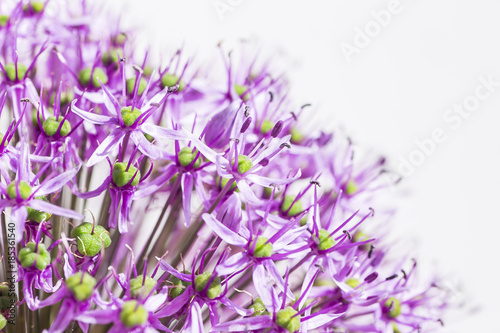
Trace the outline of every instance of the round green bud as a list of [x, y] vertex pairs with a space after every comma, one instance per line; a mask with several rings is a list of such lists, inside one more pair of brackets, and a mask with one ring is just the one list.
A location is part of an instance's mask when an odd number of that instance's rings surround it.
[[20, 250], [18, 254], [18, 258], [23, 268], [35, 267], [39, 270], [43, 270], [50, 264], [51, 260], [50, 254], [47, 250], [44, 244], [39, 243], [37, 248], [35, 242], [30, 242], [25, 245], [27, 246]]
[[9, 18], [9, 16], [7, 15], [0, 15], [0, 27], [5, 27], [7, 25]]
[[[45, 212], [34, 209], [30, 207], [26, 207], [27, 209], [28, 215], [27, 220], [29, 221], [33, 221], [39, 223], [43, 222], [41, 221], [46, 221], [50, 219], [51, 215], [50, 213]], [[36, 197], [36, 199], [47, 201], [48, 201], [46, 197], [44, 196], [38, 196], [40, 197]]]
[[[131, 78], [126, 80], [126, 86], [127, 94], [129, 95], [133, 95], [134, 90], [135, 86], [135, 78]], [[147, 83], [145, 79], [143, 78], [141, 78], [139, 82], [139, 85], [137, 95], [140, 96], [142, 95], [146, 87]]]
[[108, 80], [108, 76], [107, 75], [102, 68], [97, 67], [95, 67], [92, 73], [92, 68], [87, 68], [80, 71], [79, 76], [79, 81], [82, 86], [87, 87], [88, 87], [91, 83], [94, 88], [100, 88], [100, 84], [98, 80], [97, 79], [99, 78], [103, 84], [107, 84]]
[[178, 76], [173, 74], [166, 73], [161, 77], [161, 82], [162, 88], [168, 87], [170, 88], [176, 85], [176, 84], [180, 84], [179, 85], [177, 92], [181, 92], [184, 88], [185, 84]]
[[[42, 126], [44, 133], [48, 136], [54, 136], [57, 132], [62, 120], [63, 119], [59, 120], [54, 116], [50, 116], [44, 121]], [[68, 135], [71, 131], [71, 126], [68, 120], [64, 120], [64, 121], [59, 132], [60, 136], [64, 137]]]
[[[173, 299], [183, 294], [186, 288], [187, 287], [192, 284], [188, 281], [185, 281], [178, 278], [174, 276], [172, 276], [170, 280], [174, 286], [176, 286], [177, 287], [170, 288], [169, 293], [170, 297]], [[183, 273], [189, 274], [192, 273], [187, 271]]]
[[33, 221], [39, 223], [43, 222], [41, 221], [46, 221], [50, 219], [51, 215], [50, 213], [44, 212], [34, 209], [30, 207], [26, 207], [28, 212], [28, 221]]
[[22, 81], [25, 77], [27, 71], [27, 67], [21, 63], [17, 63], [17, 72], [16, 69], [16, 65], [13, 63], [9, 63], [4, 66], [5, 72], [7, 76], [8, 79], [13, 82], [20, 81]]
[[[184, 147], [179, 151], [178, 155], [179, 163], [183, 166], [185, 167], [190, 165], [194, 161], [198, 154], [198, 150], [188, 147]], [[202, 159], [201, 158], [201, 154], [199, 154], [199, 155], [195, 162], [193, 166], [194, 168], [198, 168], [201, 164]]]
[[18, 188], [19, 192], [21, 198], [25, 200], [29, 198], [30, 197], [32, 193], [32, 189], [30, 185], [25, 181], [21, 180], [17, 186], [16, 182], [13, 182], [8, 185], [7, 189], [7, 193], [9, 197], [9, 198], [14, 199], [18, 198], [17, 193], [16, 187]]
[[116, 162], [113, 167], [112, 176], [114, 184], [118, 187], [122, 187], [127, 185], [130, 183], [131, 186], [138, 186], [141, 176], [141, 172], [137, 170], [137, 168], [131, 165], [129, 167], [127, 171], [128, 162]]
[[[206, 293], [208, 298], [214, 299], [220, 295], [222, 291], [220, 277], [216, 276], [212, 281]], [[207, 271], [201, 274], [200, 274], [195, 277], [195, 287], [196, 291], [201, 292], [204, 290], [212, 275], [212, 273]]]
[[266, 314], [267, 312], [266, 308], [260, 297], [257, 297], [249, 307], [249, 309], [253, 309], [254, 311], [252, 314], [252, 316], [256, 316]]
[[115, 36], [111, 38], [113, 43], [116, 45], [121, 46], [123, 46], [127, 38], [127, 35], [124, 33], [120, 33]]
[[4, 314], [0, 314], [0, 330], [4, 328], [5, 328], [5, 327], [7, 324], [7, 319], [2, 315]]
[[[254, 257], [259, 258], [266, 258], [271, 256], [273, 252], [272, 243], [266, 243], [268, 240], [268, 238], [262, 236], [258, 236], [257, 239], [254, 250], [253, 255]], [[253, 243], [250, 245], [253, 246]]]
[[27, 13], [30, 11], [30, 7], [32, 9], [34, 13], [40, 13], [43, 11], [44, 7], [44, 3], [42, 2], [37, 1], [33, 1], [28, 4], [25, 4], [23, 7], [23, 11]]
[[116, 50], [111, 50], [104, 53], [101, 59], [102, 63], [106, 66], [108, 66], [112, 64], [118, 65], [119, 58]]
[[291, 333], [298, 331], [300, 328], [300, 316], [298, 316], [292, 317], [298, 313], [296, 310], [289, 306], [279, 311], [276, 315], [276, 324], [281, 327], [287, 330]]
[[336, 243], [333, 237], [329, 236], [330, 233], [326, 230], [324, 229], [320, 229], [319, 232], [319, 238], [318, 236], [319, 241], [318, 245], [318, 249], [322, 251], [327, 250], [333, 247]]
[[[225, 186], [226, 186], [230, 179], [229, 178], [221, 177], [217, 176], [217, 182], [219, 185], [222, 190]], [[237, 188], [237, 184], [234, 181], [230, 188], [230, 190], [233, 190]]]
[[101, 251], [103, 244], [106, 249], [111, 243], [111, 239], [108, 231], [104, 227], [90, 223], [87, 222], [82, 224], [75, 228], [71, 232], [71, 237], [76, 238], [78, 250], [81, 254], [85, 256], [92, 257], [98, 254]]
[[145, 66], [143, 69], [143, 75], [146, 77], [150, 77], [152, 74], [154, 70], [151, 66]]
[[146, 276], [144, 280], [144, 275], [140, 274], [136, 278], [132, 278], [130, 281], [130, 291], [132, 296], [145, 297], [147, 297], [150, 293], [156, 286], [158, 281], [148, 276]]
[[293, 143], [297, 144], [301, 142], [304, 138], [303, 134], [301, 132], [294, 128], [293, 127], [290, 131], [291, 137], [290, 141]]
[[350, 278], [346, 280], [345, 283], [349, 286], [354, 289], [355, 288], [360, 284], [359, 280], [355, 278]]
[[269, 120], [265, 119], [262, 124], [261, 127], [260, 131], [262, 134], [266, 134], [270, 132], [274, 127], [274, 123]]
[[94, 291], [94, 288], [97, 282], [96, 282], [95, 278], [88, 274], [89, 273], [84, 273], [83, 278], [82, 277], [82, 272], [78, 272], [73, 275], [67, 278], [66, 282], [66, 286], [71, 290], [74, 296], [77, 300], [82, 301], [89, 299], [92, 295]]
[[121, 112], [122, 117], [124, 124], [124, 126], [129, 127], [133, 125], [139, 117], [141, 114], [141, 110], [135, 107], [133, 109], [131, 105], [127, 107], [122, 107], [120, 112]]
[[120, 315], [120, 320], [123, 324], [129, 328], [142, 325], [146, 323], [148, 319], [148, 313], [142, 304], [140, 304], [135, 300], [132, 300], [124, 302]]
[[399, 300], [393, 297], [391, 297], [385, 301], [384, 306], [389, 310], [387, 313], [387, 315], [391, 318], [395, 318], [399, 316], [401, 312], [401, 305]]
[[146, 133], [143, 133], [145, 137], [149, 142], [153, 142], [154, 141], [154, 137], [153, 137], [150, 135]]
[[[61, 92], [60, 101], [60, 105], [62, 106], [70, 104], [73, 99], [74, 99], [74, 95], [73, 91], [69, 90], [66, 92]], [[54, 104], [55, 103], [56, 93], [52, 94], [50, 100], [50, 104]]]
[[4, 140], [4, 136], [1, 132], [0, 135], [0, 146], [2, 143], [3, 142], [3, 146], [5, 147], [9, 144], [8, 143], [6, 138], [4, 142], [2, 141]]
[[[252, 168], [253, 164], [253, 162], [245, 155], [240, 155], [242, 154], [238, 155], [238, 163], [237, 170], [239, 174], [243, 174], [250, 170]], [[235, 161], [233, 158], [232, 165], [234, 165]]]
[[235, 83], [234, 88], [239, 97], [242, 98], [243, 101], [247, 101], [249, 98], [249, 94], [247, 94], [248, 89], [249, 88], [243, 85], [236, 84]]
[[303, 210], [302, 203], [299, 199], [294, 203], [293, 203], [296, 197], [290, 195], [286, 195], [283, 200], [281, 207], [282, 212], [284, 213], [288, 211], [287, 216], [291, 217], [300, 214]]
[[358, 188], [355, 182], [351, 179], [352, 180], [349, 180], [345, 187], [345, 191], [347, 195], [351, 195], [357, 192]]

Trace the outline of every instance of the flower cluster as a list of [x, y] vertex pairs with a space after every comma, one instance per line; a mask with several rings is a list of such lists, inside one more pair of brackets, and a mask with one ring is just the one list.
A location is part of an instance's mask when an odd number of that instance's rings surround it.
[[[316, 130], [308, 120], [309, 105], [298, 106], [289, 98], [288, 80], [273, 61], [261, 58], [250, 42], [230, 52], [219, 44], [220, 60], [206, 69], [181, 49], [155, 63], [135, 48], [133, 33], [109, 22], [83, 0], [62, 5], [55, 2], [5, 0], [0, 5], [0, 105], [2, 132], [0, 136], [0, 205], [2, 229], [0, 328], [16, 332], [61, 332], [79, 330], [86, 332], [411, 332], [440, 328], [447, 301], [438, 279], [418, 279], [415, 261], [406, 256], [386, 237], [393, 210], [377, 203], [390, 200], [384, 158], [359, 157], [352, 142], [340, 132], [332, 134]], [[14, 282], [8, 276], [17, 271]]]

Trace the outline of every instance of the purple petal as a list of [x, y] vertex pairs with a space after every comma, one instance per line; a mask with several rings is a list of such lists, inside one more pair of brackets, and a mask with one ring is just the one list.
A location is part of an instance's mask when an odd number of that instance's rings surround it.
[[169, 129], [162, 127], [149, 123], [145, 123], [140, 126], [140, 128], [142, 131], [154, 137], [162, 138], [172, 140], [178, 140], [183, 141], [190, 140], [190, 138], [184, 131]]
[[92, 166], [100, 161], [106, 157], [123, 139], [126, 133], [120, 128], [118, 127], [113, 130], [97, 148], [89, 159], [87, 163], [88, 167]]
[[98, 188], [92, 191], [86, 192], [85, 193], [77, 192], [74, 194], [83, 199], [85, 199], [92, 198], [99, 195], [108, 188], [109, 185], [111, 181], [111, 176], [108, 176]]
[[67, 217], [73, 219], [80, 220], [84, 219], [84, 216], [72, 210], [60, 207], [50, 203], [42, 200], [36, 199], [29, 201], [28, 205], [32, 208], [52, 214]]
[[184, 173], [183, 172], [181, 181], [182, 193], [183, 198], [182, 199], [184, 214], [185, 219], [184, 223], [186, 227], [188, 227], [190, 223], [191, 217], [191, 196], [193, 189], [193, 176], [189, 173]]
[[227, 259], [221, 264], [217, 266], [216, 270], [217, 274], [222, 275], [227, 275], [238, 271], [241, 269], [250, 262], [250, 258], [248, 256], [246, 252], [240, 252], [236, 254]]
[[158, 159], [163, 153], [163, 151], [152, 143], [148, 141], [142, 132], [138, 131], [132, 131], [130, 135], [130, 137], [132, 140], [136, 145], [141, 152], [152, 159]]
[[250, 317], [231, 321], [220, 324], [212, 328], [211, 332], [222, 332], [220, 331], [229, 332], [248, 332], [261, 329], [273, 327], [273, 322], [271, 316], [265, 315], [259, 315], [261, 316]]
[[239, 314], [243, 316], [248, 316], [252, 314], [253, 313], [253, 309], [245, 309], [239, 306], [226, 297], [222, 297], [220, 300], [222, 304], [223, 304], [227, 307], [233, 310]]
[[186, 281], [191, 281], [191, 274], [186, 274], [178, 272], [178, 271], [165, 261], [166, 260], [161, 259], [160, 264], [160, 268], [166, 272], [172, 275], [173, 275], [181, 280]]
[[12, 220], [16, 224], [15, 231], [16, 243], [20, 242], [23, 238], [23, 234], [25, 229], [25, 224], [28, 215], [26, 207], [22, 206], [14, 206], [12, 207], [11, 216], [11, 222]]
[[77, 100], [74, 100], [71, 105], [71, 109], [72, 111], [83, 119], [91, 123], [96, 124], [102, 125], [107, 124], [118, 124], [115, 118], [103, 115], [95, 114], [88, 111], [85, 111], [75, 106]]
[[80, 169], [80, 165], [57, 176], [51, 179], [45, 180], [35, 192], [37, 196], [41, 196], [53, 193], [59, 190], [70, 181], [73, 179]]
[[245, 180], [238, 180], [237, 182], [237, 186], [243, 199], [249, 204], [258, 205], [262, 204], [262, 201], [259, 199], [257, 197]]
[[225, 226], [211, 215], [206, 213], [202, 215], [202, 217], [206, 224], [220, 237], [225, 241], [230, 244], [242, 247], [246, 246], [247, 240], [242, 237]]
[[80, 321], [91, 324], [105, 324], [110, 323], [118, 319], [118, 314], [119, 310], [115, 309], [101, 309], [93, 311], [87, 311], [80, 314], [74, 319]]

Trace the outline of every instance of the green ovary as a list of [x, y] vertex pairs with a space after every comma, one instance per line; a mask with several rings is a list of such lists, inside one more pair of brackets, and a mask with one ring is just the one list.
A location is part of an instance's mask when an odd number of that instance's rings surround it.
[[137, 168], [131, 165], [129, 167], [127, 171], [128, 163], [124, 162], [116, 162], [113, 167], [112, 176], [114, 184], [118, 187], [123, 187], [129, 184], [129, 182], [131, 186], [138, 186], [141, 176], [141, 175]]
[[122, 307], [120, 314], [120, 320], [125, 326], [129, 328], [142, 325], [146, 323], [148, 319], [148, 313], [143, 305], [139, 304], [136, 300], [131, 300], [125, 302]]
[[130, 280], [130, 289], [131, 295], [135, 297], [137, 296], [144, 297], [148, 296], [151, 292], [156, 286], [158, 282], [154, 279], [148, 276], [144, 277], [142, 274], [137, 276], [137, 277]]
[[[215, 277], [210, 284], [210, 285], [206, 293], [208, 298], [213, 299], [214, 299], [220, 295], [222, 291], [220, 277]], [[212, 275], [211, 273], [207, 271], [195, 277], [195, 287], [196, 291], [201, 292], [205, 289]]]
[[302, 204], [300, 200], [298, 200], [294, 202], [295, 198], [295, 197], [290, 195], [286, 195], [282, 203], [281, 209], [283, 213], [287, 212], [287, 216], [291, 217], [297, 215], [301, 213], [303, 209]]
[[[42, 126], [44, 133], [48, 136], [54, 136], [57, 132], [62, 121], [58, 119], [57, 120], [55, 116], [50, 116], [44, 121]], [[68, 120], [65, 120], [60, 128], [59, 135], [62, 137], [68, 136], [71, 131], [71, 126]]]
[[88, 257], [92, 257], [98, 254], [101, 251], [103, 244], [106, 249], [111, 243], [111, 239], [108, 231], [104, 227], [97, 225], [94, 226], [92, 223], [84, 223], [72, 230], [71, 236], [76, 239], [77, 243], [78, 251], [83, 255]]
[[276, 324], [292, 333], [298, 331], [300, 328], [300, 316], [295, 316], [298, 312], [291, 307], [290, 306], [278, 311], [278, 312], [276, 316]]
[[262, 236], [258, 236], [257, 239], [254, 250], [253, 255], [254, 257], [259, 258], [266, 258], [271, 256], [273, 252], [272, 244], [270, 243], [266, 243], [268, 240], [268, 238]]
[[18, 198], [17, 193], [17, 188], [19, 191], [20, 197], [25, 200], [29, 198], [30, 197], [32, 193], [32, 189], [30, 185], [25, 181], [20, 181], [18, 185], [14, 182], [10, 183], [8, 187], [7, 188], [7, 194], [9, 198], [14, 199]]
[[50, 254], [47, 250], [44, 244], [38, 244], [38, 248], [34, 242], [28, 242], [26, 246], [19, 251], [18, 258], [21, 263], [21, 266], [25, 268], [34, 267], [39, 270], [43, 270], [50, 264], [51, 260]]
[[9, 63], [4, 66], [5, 72], [7, 76], [8, 79], [13, 82], [20, 81], [22, 81], [25, 77], [27, 71], [27, 67], [21, 63], [17, 63], [17, 72], [16, 69], [16, 65], [13, 63]]
[[82, 272], [79, 272], [69, 277], [66, 281], [66, 285], [72, 292], [75, 298], [80, 301], [84, 301], [90, 298], [94, 292], [94, 288], [97, 282], [96, 282], [95, 278], [88, 274], [89, 273], [84, 273], [83, 278], [82, 277]]
[[139, 117], [141, 114], [141, 110], [137, 108], [133, 108], [130, 106], [128, 107], [123, 107], [120, 112], [121, 112], [122, 117], [125, 127], [129, 127], [133, 125]]
[[80, 84], [85, 87], [90, 86], [90, 82], [94, 88], [100, 88], [100, 84], [98, 80], [98, 77], [104, 85], [108, 83], [108, 77], [107, 75], [102, 68], [97, 67], [95, 67], [92, 73], [92, 68], [87, 68], [80, 71], [79, 76], [78, 76]]

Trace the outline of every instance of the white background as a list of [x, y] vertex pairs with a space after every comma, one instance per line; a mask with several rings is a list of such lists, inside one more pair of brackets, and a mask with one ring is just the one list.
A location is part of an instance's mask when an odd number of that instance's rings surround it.
[[[397, 219], [397, 232], [403, 237], [416, 240], [421, 270], [443, 272], [452, 282], [460, 281], [465, 291], [464, 297], [468, 307], [480, 306], [482, 310], [476, 316], [464, 311], [459, 317], [447, 320], [446, 332], [500, 332], [500, 296], [498, 268], [499, 250], [500, 148], [500, 86], [455, 128], [443, 118], [449, 108], [473, 97], [481, 76], [500, 82], [500, 3], [489, 0], [404, 0], [392, 2], [397, 10], [386, 26], [377, 31], [372, 11], [378, 12], [391, 6], [391, 0], [319, 1], [209, 0], [187, 1], [145, 0], [137, 1], [112, 2], [113, 11], [123, 13], [124, 21], [140, 28], [141, 41], [172, 50], [185, 41], [189, 49], [195, 49], [199, 58], [215, 53], [215, 45], [222, 40], [232, 42], [240, 38], [257, 38], [267, 51], [281, 50], [290, 64], [293, 99], [300, 103], [310, 102], [318, 108], [325, 127], [345, 129], [357, 143], [385, 154], [396, 170], [403, 159], [407, 160], [419, 148], [415, 142], [430, 138], [435, 128], [442, 128], [445, 138], [401, 184], [402, 192], [410, 192], [401, 205]], [[362, 47], [348, 60], [341, 50], [342, 42], [355, 46], [356, 27], [362, 30], [368, 27], [373, 29], [369, 45]], [[226, 8], [225, 12], [217, 12], [216, 3]]]

